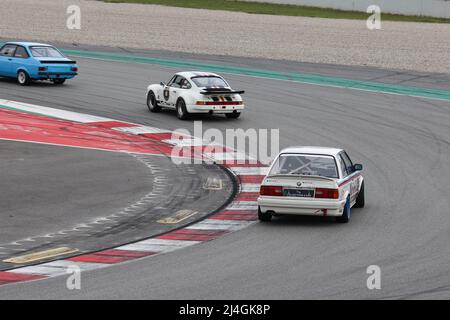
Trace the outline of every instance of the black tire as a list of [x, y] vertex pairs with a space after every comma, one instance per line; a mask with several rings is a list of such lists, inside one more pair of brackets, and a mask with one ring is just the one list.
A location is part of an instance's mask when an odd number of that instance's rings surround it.
[[350, 199], [348, 198], [345, 206], [344, 209], [342, 216], [338, 217], [337, 217], [336, 221], [340, 223], [348, 223], [350, 219], [351, 213]]
[[356, 208], [363, 208], [365, 205], [365, 201], [364, 186], [364, 182], [363, 180], [360, 191], [357, 197], [356, 202], [354, 206]]
[[17, 74], [17, 79], [18, 83], [22, 86], [26, 86], [30, 84], [31, 83], [31, 79], [26, 71], [22, 70], [20, 70]]
[[52, 79], [52, 82], [56, 85], [61, 85], [65, 83], [66, 79], [62, 78], [54, 78], [56, 79]]
[[179, 99], [176, 104], [176, 112], [177, 116], [180, 120], [184, 120], [188, 119], [189, 115], [189, 114], [186, 109], [185, 101], [183, 99]]
[[155, 113], [160, 112], [161, 108], [157, 103], [156, 98], [153, 92], [151, 91], [150, 91], [147, 96], [147, 105], [150, 112], [154, 112]]
[[272, 218], [272, 214], [269, 212], [264, 212], [266, 213], [261, 212], [260, 207], [258, 207], [258, 217], [260, 221], [265, 222], [270, 222]]
[[238, 112], [234, 113], [234, 112], [232, 113], [226, 113], [225, 116], [230, 119], [235, 119], [240, 118], [238, 117], [242, 114]]

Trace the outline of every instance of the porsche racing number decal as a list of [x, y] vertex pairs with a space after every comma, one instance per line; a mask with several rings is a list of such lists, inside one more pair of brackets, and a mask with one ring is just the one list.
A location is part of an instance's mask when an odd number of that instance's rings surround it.
[[163, 92], [164, 99], [167, 101], [168, 101], [170, 94], [169, 88], [167, 87], [166, 87]]

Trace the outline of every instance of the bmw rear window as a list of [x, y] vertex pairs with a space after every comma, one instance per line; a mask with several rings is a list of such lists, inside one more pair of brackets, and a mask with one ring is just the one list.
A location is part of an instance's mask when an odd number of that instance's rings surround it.
[[64, 58], [64, 57], [56, 48], [52, 47], [42, 46], [43, 47], [34, 46], [32, 47], [31, 48], [31, 52], [34, 57], [38, 57], [55, 58]]
[[320, 176], [332, 178], [338, 178], [338, 173], [334, 157], [325, 155], [295, 154], [281, 154], [275, 162], [269, 174], [270, 175], [275, 175], [279, 174], [286, 175], [305, 175]]

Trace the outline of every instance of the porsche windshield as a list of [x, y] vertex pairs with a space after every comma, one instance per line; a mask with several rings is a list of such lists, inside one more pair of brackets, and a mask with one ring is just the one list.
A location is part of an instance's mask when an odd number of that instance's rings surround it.
[[55, 58], [64, 58], [64, 57], [56, 48], [52, 47], [43, 46], [41, 47], [33, 46], [35, 47], [31, 47], [31, 52], [34, 57], [38, 57]]
[[279, 174], [286, 175], [310, 175], [327, 177], [332, 178], [338, 178], [336, 163], [332, 156], [301, 154], [281, 154], [275, 162], [269, 174], [270, 175], [275, 175]]
[[204, 87], [214, 87], [221, 88], [228, 87], [228, 85], [222, 78], [215, 76], [195, 76], [197, 77], [192, 77], [191, 79], [195, 84], [196, 86], [201, 88]]

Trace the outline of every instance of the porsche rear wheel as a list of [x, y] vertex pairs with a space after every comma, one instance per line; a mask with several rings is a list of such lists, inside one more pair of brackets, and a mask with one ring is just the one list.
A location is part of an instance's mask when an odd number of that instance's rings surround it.
[[188, 119], [189, 113], [187, 112], [185, 103], [183, 99], [179, 99], [177, 102], [176, 106], [176, 110], [177, 116], [180, 120], [184, 120]]
[[31, 79], [27, 73], [26, 71], [20, 70], [17, 74], [17, 80], [20, 85], [25, 86], [30, 84], [31, 80]]
[[240, 118], [238, 117], [242, 114], [238, 112], [234, 112], [232, 113], [226, 113], [225, 116], [230, 119], [235, 119]]
[[147, 105], [150, 112], [154, 112], [155, 113], [160, 111], [161, 109], [159, 105], [157, 103], [156, 98], [153, 92], [151, 91], [150, 91], [147, 96]]

